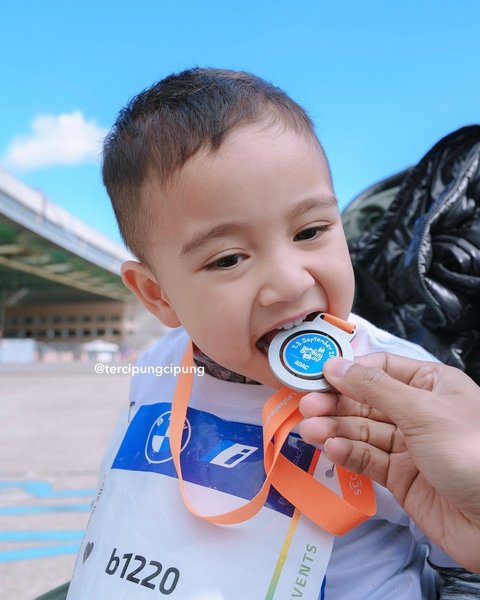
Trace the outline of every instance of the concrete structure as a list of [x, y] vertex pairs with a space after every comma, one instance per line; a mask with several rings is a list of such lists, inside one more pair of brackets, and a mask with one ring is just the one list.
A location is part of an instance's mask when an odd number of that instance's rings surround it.
[[27, 186], [0, 167], [0, 337], [17, 340], [35, 340], [37, 358], [56, 355], [78, 359], [82, 354], [82, 344], [98, 339], [117, 344], [123, 355], [137, 351], [162, 334], [163, 328], [136, 301], [131, 293], [124, 287], [119, 275], [121, 263], [130, 256], [123, 248], [50, 201], [38, 191]]

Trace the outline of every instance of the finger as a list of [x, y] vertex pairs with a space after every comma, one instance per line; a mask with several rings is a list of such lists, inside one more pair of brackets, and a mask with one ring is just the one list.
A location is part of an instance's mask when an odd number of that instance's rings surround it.
[[309, 418], [317, 416], [351, 416], [362, 417], [384, 422], [392, 422], [379, 411], [365, 404], [360, 403], [345, 396], [328, 393], [321, 393], [313, 392], [302, 397], [299, 404], [300, 411], [305, 418]]
[[299, 430], [300, 434], [307, 443], [316, 444], [323, 444], [327, 439], [336, 437], [345, 438], [354, 441], [360, 441], [371, 445], [387, 452], [398, 451], [401, 449], [400, 445], [403, 439], [396, 426], [389, 423], [379, 422], [359, 417], [313, 417], [303, 421], [299, 426]]
[[379, 449], [369, 445], [363, 442], [340, 438], [327, 439], [324, 449], [330, 460], [338, 465], [360, 474], [364, 474], [385, 487], [387, 482], [389, 467], [389, 454]]
[[303, 416], [307, 418], [324, 415], [332, 415], [336, 414], [338, 397], [337, 395], [329, 393], [323, 393], [314, 392], [304, 395], [300, 400], [299, 409]]
[[336, 358], [327, 361], [324, 367], [324, 374], [328, 381], [343, 394], [357, 401], [373, 407], [389, 417], [402, 429], [410, 424], [410, 416], [413, 409], [416, 420], [420, 416], [419, 411], [425, 399], [425, 391], [408, 385], [391, 377], [382, 368], [366, 366], [341, 359]]
[[372, 354], [356, 357], [355, 362], [364, 366], [378, 368], [384, 371], [392, 378], [407, 385], [421, 389], [434, 390], [439, 379], [443, 379], [444, 371], [451, 369], [440, 363], [429, 361], [421, 361], [398, 355], [387, 353], [372, 353]]

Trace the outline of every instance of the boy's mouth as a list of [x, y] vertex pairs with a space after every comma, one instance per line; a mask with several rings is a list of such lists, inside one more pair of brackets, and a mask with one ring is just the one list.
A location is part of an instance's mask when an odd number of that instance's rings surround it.
[[274, 329], [270, 331], [265, 334], [256, 342], [256, 346], [263, 354], [268, 355], [268, 349], [271, 342], [275, 336], [279, 331], [292, 329], [292, 328], [297, 326], [304, 322], [313, 321], [318, 315], [320, 311], [316, 311], [309, 314], [302, 319], [294, 320], [284, 324], [282, 327]]

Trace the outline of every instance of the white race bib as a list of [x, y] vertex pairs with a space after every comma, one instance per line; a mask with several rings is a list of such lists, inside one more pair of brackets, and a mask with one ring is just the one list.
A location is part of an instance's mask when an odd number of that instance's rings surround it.
[[[141, 406], [131, 423], [124, 426], [124, 435], [110, 470], [106, 472], [78, 558], [68, 596], [69, 600], [124, 600], [168, 597], [177, 600], [288, 600], [292, 599], [317, 600], [323, 597], [326, 570], [331, 553], [334, 538], [298, 512], [272, 488], [266, 504], [255, 517], [243, 523], [226, 526], [214, 525], [192, 516], [184, 506], [170, 453], [169, 438], [170, 403], [158, 403]], [[207, 412], [189, 408], [183, 434], [181, 459], [187, 494], [197, 510], [205, 514], [215, 514], [236, 508], [255, 495], [263, 482], [264, 474], [261, 426], [227, 421]], [[330, 461], [295, 435], [291, 435], [283, 450], [289, 459], [306, 471], [316, 459], [315, 477], [334, 490], [338, 485]]]

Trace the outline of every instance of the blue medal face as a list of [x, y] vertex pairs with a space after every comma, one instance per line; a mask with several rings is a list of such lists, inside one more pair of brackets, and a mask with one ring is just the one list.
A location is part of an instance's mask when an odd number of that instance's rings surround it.
[[325, 362], [331, 358], [342, 357], [353, 361], [353, 350], [350, 342], [355, 335], [355, 326], [349, 323], [349, 328], [341, 328], [328, 321], [326, 313], [319, 313], [313, 321], [305, 322], [289, 330], [281, 330], [272, 338], [268, 351], [269, 363], [273, 373], [279, 381], [292, 389], [305, 392], [318, 391], [328, 391], [333, 389], [324, 376], [323, 371]]
[[283, 364], [290, 372], [306, 379], [322, 377], [324, 363], [331, 358], [341, 356], [341, 352], [336, 342], [329, 336], [323, 333], [316, 331], [306, 331], [294, 334], [285, 341], [282, 347], [281, 354]]

